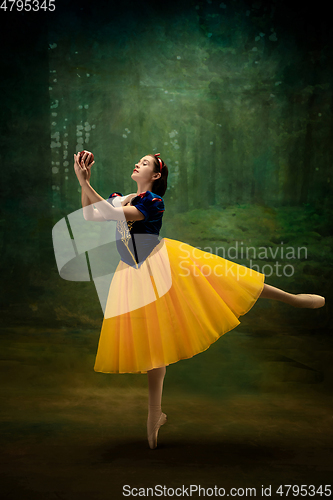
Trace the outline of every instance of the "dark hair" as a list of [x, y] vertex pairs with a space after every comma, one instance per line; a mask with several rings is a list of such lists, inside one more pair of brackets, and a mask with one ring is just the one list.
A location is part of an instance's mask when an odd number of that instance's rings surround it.
[[153, 173], [157, 173], [161, 172], [161, 177], [154, 181], [153, 184], [152, 188], [152, 192], [159, 195], [163, 197], [167, 189], [168, 168], [164, 161], [160, 158], [162, 162], [162, 170], [160, 170], [160, 163], [157, 158], [154, 154], [149, 154], [146, 156], [150, 156], [153, 158], [154, 162], [154, 168]]

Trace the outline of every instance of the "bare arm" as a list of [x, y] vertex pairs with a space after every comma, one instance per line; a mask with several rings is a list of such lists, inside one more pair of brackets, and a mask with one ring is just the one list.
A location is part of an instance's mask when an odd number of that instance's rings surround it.
[[[84, 192], [89, 200], [92, 208], [98, 212], [103, 219], [95, 218], [96, 213], [92, 211], [93, 217], [86, 220], [123, 220], [125, 215], [126, 220], [132, 220], [130, 221], [140, 220], [144, 220], [144, 215], [134, 206], [127, 206], [119, 207], [115, 208], [97, 193], [86, 179], [80, 179], [80, 184], [82, 188], [82, 193]], [[92, 203], [96, 205], [96, 210], [92, 207]], [[126, 202], [126, 199], [123, 201]]]
[[[82, 189], [82, 196], [83, 215], [86, 220], [100, 221], [115, 220], [122, 220], [124, 219], [133, 221], [138, 220], [144, 220], [144, 215], [134, 206], [114, 207], [97, 193], [92, 187], [89, 182], [91, 173], [90, 168], [85, 165], [87, 154], [84, 155], [80, 165], [78, 156], [74, 155], [74, 169]], [[95, 203], [96, 208], [92, 207]]]
[[105, 217], [99, 213], [97, 209], [95, 209], [88, 196], [82, 187], [81, 198], [83, 210], [83, 215], [85, 220], [100, 221], [106, 221]]
[[[97, 209], [95, 209], [86, 192], [82, 188], [81, 195], [81, 199], [83, 210], [83, 215], [85, 220], [100, 221], [106, 221], [106, 219], [99, 213]], [[86, 165], [87, 175], [87, 182], [90, 182], [91, 172], [91, 167], [94, 162], [90, 165]], [[78, 162], [78, 158], [74, 154], [75, 161]], [[88, 159], [86, 153], [83, 159]]]
[[[83, 209], [84, 217], [87, 220], [100, 221], [105, 221], [108, 219], [105, 219], [103, 215], [101, 215], [97, 209], [93, 207], [93, 205], [90, 201], [88, 196], [84, 190], [82, 188], [82, 206], [88, 208]], [[121, 206], [126, 206], [127, 202], [128, 204], [132, 198], [136, 196], [136, 193], [133, 193], [129, 195], [122, 201], [121, 202]], [[87, 203], [89, 206], [87, 207]], [[135, 219], [130, 219], [133, 220]]]
[[[84, 189], [82, 187], [81, 200], [82, 200], [83, 214], [85, 220], [94, 221], [105, 221], [109, 220], [105, 218], [98, 210], [99, 209], [94, 208], [93, 204], [90, 200], [89, 197]], [[136, 196], [136, 193], [135, 193], [128, 195], [122, 202], [121, 200], [121, 205], [124, 206], [134, 197]]]

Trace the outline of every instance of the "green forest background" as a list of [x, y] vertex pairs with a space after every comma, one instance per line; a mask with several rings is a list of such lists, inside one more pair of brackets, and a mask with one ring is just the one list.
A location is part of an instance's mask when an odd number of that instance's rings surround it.
[[[1, 333], [0, 337], [2, 489], [3, 497], [29, 500], [62, 498], [98, 500], [121, 497], [121, 485], [151, 486], [154, 481], [171, 486], [194, 482], [202, 485], [247, 486], [328, 484], [332, 473], [332, 402], [333, 198], [333, 47], [330, 3], [268, 0], [145, 0], [55, 1], [55, 11], [18, 12], [20, 3], [0, 9], [1, 106], [0, 111], [1, 215]], [[161, 235], [211, 251], [245, 266], [255, 265], [265, 274], [267, 283], [292, 293], [313, 293], [326, 297], [326, 306], [319, 309], [297, 309], [278, 301], [259, 299], [237, 328], [227, 333], [203, 353], [167, 366], [162, 403], [170, 421], [160, 430], [158, 450], [150, 450], [146, 439], [147, 375], [95, 373], [93, 369], [104, 314], [93, 281], [67, 281], [59, 275], [52, 240], [53, 226], [81, 208], [81, 192], [73, 167], [73, 154], [84, 149], [94, 152], [91, 185], [104, 199], [116, 190], [124, 194], [136, 192], [136, 183], [130, 178], [135, 164], [144, 154], [160, 152], [170, 171]], [[239, 251], [254, 246], [258, 255], [249, 259]], [[295, 249], [295, 259], [286, 257], [289, 248]], [[278, 260], [280, 277], [274, 269]]]
[[[267, 276], [267, 282], [294, 293], [318, 293], [332, 298], [332, 109], [332, 47], [327, 29], [314, 21], [315, 12], [285, 3], [235, 0], [228, 2], [205, 1], [162, 4], [151, 2], [129, 3], [131, 9], [102, 2], [82, 8], [74, 3], [66, 6], [66, 15], [54, 14], [36, 30], [27, 17], [18, 30], [8, 38], [3, 56], [1, 161], [2, 165], [2, 312], [4, 322], [10, 324], [99, 327], [103, 314], [93, 283], [66, 282], [59, 277], [52, 244], [52, 227], [61, 219], [81, 207], [80, 188], [73, 169], [73, 153], [84, 148], [95, 154], [91, 184], [105, 199], [114, 191], [134, 193], [137, 185], [131, 178], [134, 163], [147, 153], [160, 152], [169, 169], [168, 189], [164, 197], [166, 207], [161, 234], [203, 248], [241, 244], [258, 247], [307, 246], [307, 258], [293, 260], [294, 273], [288, 277]], [[331, 327], [331, 316], [319, 311], [321, 327]], [[274, 264], [268, 259], [255, 261], [261, 270], [266, 263]], [[249, 266], [249, 260], [235, 259], [239, 263]], [[285, 315], [294, 315], [294, 310], [286, 310]]]
[[[315, 293], [325, 296], [327, 305], [318, 310], [295, 309], [279, 302], [260, 300], [242, 320], [236, 334], [273, 336], [283, 331], [299, 335], [325, 335], [332, 330], [332, 244], [332, 154], [333, 104], [332, 81], [332, 46], [329, 26], [323, 22], [323, 13], [288, 2], [206, 1], [163, 2], [73, 3], [44, 17], [17, 16], [15, 31], [5, 27], [2, 48], [2, 90], [0, 154], [2, 166], [1, 266], [2, 284], [2, 317], [7, 356], [17, 359], [20, 339], [40, 350], [40, 362], [54, 361], [55, 342], [73, 342], [73, 355], [61, 356], [57, 362], [87, 372], [91, 371], [104, 315], [93, 282], [66, 281], [59, 276], [52, 241], [53, 225], [81, 207], [81, 192], [73, 167], [73, 153], [86, 148], [95, 154], [91, 185], [106, 199], [114, 190], [125, 194], [137, 191], [131, 176], [134, 164], [146, 153], [160, 152], [169, 169], [168, 188], [164, 196], [166, 209], [160, 235], [182, 241], [224, 255], [234, 246], [271, 248], [272, 253], [251, 260], [266, 277], [266, 282], [292, 293]], [[280, 248], [295, 248], [296, 259], [281, 257]], [[239, 254], [229, 258], [250, 268], [250, 260]], [[86, 365], [82, 368], [82, 356], [77, 351], [79, 345], [87, 351]], [[297, 257], [298, 247], [305, 247], [307, 252]], [[278, 277], [274, 267], [277, 260], [281, 266]], [[285, 274], [281, 270], [286, 265], [290, 265]]]

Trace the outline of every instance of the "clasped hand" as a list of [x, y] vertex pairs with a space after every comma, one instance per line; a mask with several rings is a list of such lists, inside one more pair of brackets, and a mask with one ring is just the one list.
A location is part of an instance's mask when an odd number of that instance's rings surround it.
[[89, 182], [91, 175], [91, 168], [95, 161], [94, 161], [90, 164], [89, 165], [89, 160], [91, 156], [91, 153], [85, 152], [81, 160], [81, 163], [79, 160], [80, 158], [79, 153], [79, 151], [77, 155], [74, 154], [74, 170], [77, 177], [81, 185], [85, 182]]

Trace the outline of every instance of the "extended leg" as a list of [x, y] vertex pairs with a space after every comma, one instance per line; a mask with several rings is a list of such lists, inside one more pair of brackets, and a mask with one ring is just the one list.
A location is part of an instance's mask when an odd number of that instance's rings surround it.
[[302, 308], [317, 308], [325, 306], [325, 298], [321, 296], [317, 295], [305, 294], [295, 294], [289, 293], [265, 283], [261, 294], [258, 298], [265, 298], [282, 301], [295, 307]]
[[159, 427], [167, 421], [167, 417], [161, 410], [161, 405], [163, 386], [164, 379], [166, 371], [166, 366], [147, 371], [148, 379], [149, 396], [148, 409], [147, 432], [150, 449], [153, 449], [157, 447], [157, 438]]

